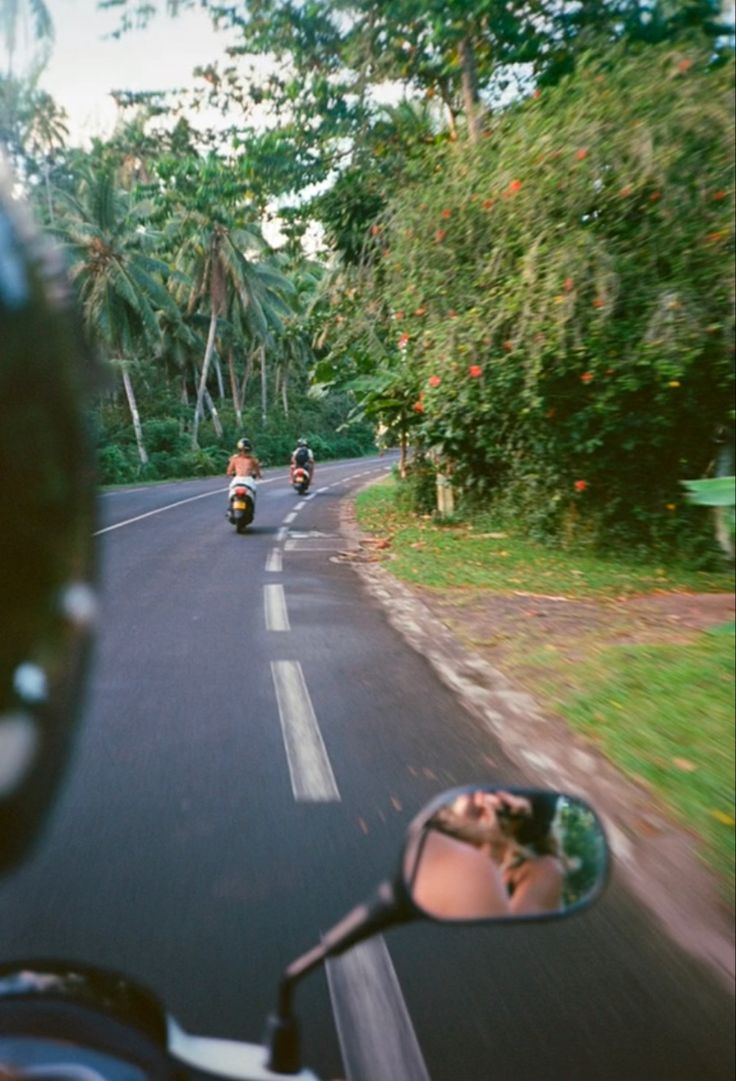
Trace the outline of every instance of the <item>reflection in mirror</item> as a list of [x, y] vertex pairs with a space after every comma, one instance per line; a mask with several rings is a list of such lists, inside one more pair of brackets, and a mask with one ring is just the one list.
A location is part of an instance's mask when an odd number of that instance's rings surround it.
[[607, 866], [607, 847], [603, 829], [595, 813], [582, 800], [556, 792], [527, 789], [503, 789], [490, 786], [454, 790], [432, 804], [411, 830], [404, 861], [405, 884], [413, 901], [428, 917], [445, 920], [510, 919], [532, 916], [560, 916], [593, 900], [604, 884]]

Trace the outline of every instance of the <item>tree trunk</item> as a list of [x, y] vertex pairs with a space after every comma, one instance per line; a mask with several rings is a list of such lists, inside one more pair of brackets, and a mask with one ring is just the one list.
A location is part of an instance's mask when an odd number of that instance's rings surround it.
[[239, 428], [242, 429], [243, 424], [242, 413], [242, 406], [239, 394], [235, 369], [233, 349], [229, 349], [227, 358], [230, 383], [233, 406]]
[[407, 450], [408, 444], [407, 431], [405, 427], [402, 427], [400, 434], [400, 447], [399, 474], [402, 479], [406, 479], [407, 471]]
[[288, 391], [288, 374], [285, 369], [282, 373], [282, 378], [281, 387], [284, 416], [288, 419], [289, 414]]
[[479, 101], [477, 75], [473, 45], [468, 38], [463, 38], [459, 46], [459, 50], [462, 67], [462, 88], [469, 141], [473, 144], [478, 143], [480, 126], [479, 109]]
[[122, 361], [121, 365], [122, 377], [136, 438], [139, 456], [142, 465], [148, 464], [148, 457], [144, 443], [142, 428], [133, 386], [126, 362]]
[[257, 351], [257, 347], [249, 352], [245, 362], [243, 379], [241, 385], [240, 400], [241, 408], [244, 408], [246, 397], [246, 392], [248, 383], [253, 373], [254, 362], [254, 358]]
[[223, 434], [223, 429], [216, 406], [207, 388], [204, 391], [203, 401], [206, 405], [210, 413], [217, 438], [222, 438]]
[[204, 396], [209, 365], [214, 349], [217, 321], [217, 315], [213, 306], [205, 353], [203, 361], [194, 413], [192, 435], [192, 450], [199, 450], [198, 437], [198, 430]]
[[213, 360], [218, 386], [218, 394], [221, 401], [224, 399], [225, 395], [223, 378], [219, 355], [217, 351], [215, 351]]
[[267, 422], [267, 383], [266, 360], [266, 350], [265, 345], [261, 344], [260, 349], [261, 383], [261, 417], [264, 427]]

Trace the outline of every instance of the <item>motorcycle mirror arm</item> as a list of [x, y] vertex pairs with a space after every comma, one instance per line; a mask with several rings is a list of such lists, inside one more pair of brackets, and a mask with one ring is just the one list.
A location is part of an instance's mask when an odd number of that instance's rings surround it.
[[322, 936], [321, 942], [291, 963], [285, 970], [280, 981], [277, 1010], [269, 1016], [265, 1041], [268, 1052], [267, 1066], [273, 1073], [290, 1074], [296, 1073], [301, 1069], [298, 1020], [293, 1012], [293, 993], [298, 982], [329, 958], [337, 956], [354, 946], [391, 926], [422, 917], [409, 899], [402, 877], [398, 876], [393, 882], [383, 881], [367, 901], [357, 906]]

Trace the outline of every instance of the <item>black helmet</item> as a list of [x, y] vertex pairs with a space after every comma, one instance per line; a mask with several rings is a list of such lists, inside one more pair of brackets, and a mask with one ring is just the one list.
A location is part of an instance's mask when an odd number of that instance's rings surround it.
[[240, 451], [248, 451], [248, 452], [252, 450], [252, 445], [251, 441], [246, 438], [241, 438], [237, 444], [237, 449]]
[[[11, 181], [0, 164], [0, 471], [5, 512], [0, 538], [0, 604], [5, 632], [0, 636], [0, 870], [15, 863], [35, 840], [61, 780], [72, 743], [95, 604], [93, 570], [95, 477], [93, 444], [84, 418], [95, 369], [71, 306], [62, 263], [41, 240], [25, 212], [11, 196]], [[55, 450], [38, 469], [38, 432]]]

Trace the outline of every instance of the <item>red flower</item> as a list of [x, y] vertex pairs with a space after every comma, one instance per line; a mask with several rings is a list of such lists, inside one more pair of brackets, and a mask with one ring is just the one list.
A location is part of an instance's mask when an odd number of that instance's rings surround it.
[[399, 337], [398, 344], [399, 348], [405, 348], [410, 340], [410, 337], [408, 333], [404, 333]]
[[727, 196], [727, 192], [723, 190], [719, 190], [713, 193], [712, 198], [715, 201], [719, 201], [724, 200]]
[[542, 92], [539, 88], [535, 88], [532, 95], [534, 99], [538, 99], [542, 96]]
[[580, 376], [580, 380], [585, 384], [589, 384], [594, 378], [594, 374], [588, 371], [584, 373]]
[[439, 387], [442, 381], [440, 376], [435, 375], [430, 376], [428, 381], [430, 386], [435, 387]]
[[417, 401], [413, 406], [413, 410], [418, 413], [424, 413], [425, 409], [424, 405], [421, 401]]
[[381, 233], [381, 226], [377, 224], [371, 225], [370, 231], [371, 235], [376, 236]]
[[581, 148], [576, 151], [576, 159], [580, 161], [584, 160], [588, 154], [588, 148]]
[[600, 297], [596, 297], [592, 302], [592, 305], [596, 308], [600, 308], [604, 307], [605, 303], [604, 299]]
[[441, 213], [441, 217], [445, 219], [449, 219], [451, 217], [452, 213], [451, 209], [446, 208], [444, 209], [443, 209]]
[[479, 378], [482, 374], [482, 370], [481, 366], [477, 365], [470, 365], [468, 369], [468, 373], [471, 378]]
[[581, 479], [574, 482], [574, 487], [576, 491], [581, 492], [585, 491], [588, 487], [588, 483], [584, 480]]
[[693, 65], [693, 60], [689, 59], [682, 59], [678, 64], [678, 71], [683, 74], [689, 71]]
[[571, 277], [567, 277], [564, 282], [564, 288], [566, 292], [572, 291], [574, 287], [574, 282]]
[[508, 189], [509, 193], [516, 193], [521, 190], [522, 186], [522, 180], [515, 179], [510, 182]]
[[400, 320], [404, 318], [404, 314], [403, 310], [399, 310], [394, 313], [394, 319], [396, 320]]
[[494, 205], [494, 200], [489, 198], [484, 200], [482, 205], [484, 209], [491, 209]]
[[656, 190], [657, 191], [652, 192], [649, 197], [651, 202], [655, 202], [662, 198], [662, 194], [660, 191]]
[[435, 238], [437, 242], [443, 242], [447, 234], [445, 230], [441, 229], [437, 229], [435, 233]]

